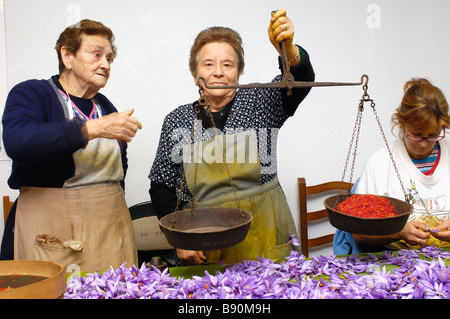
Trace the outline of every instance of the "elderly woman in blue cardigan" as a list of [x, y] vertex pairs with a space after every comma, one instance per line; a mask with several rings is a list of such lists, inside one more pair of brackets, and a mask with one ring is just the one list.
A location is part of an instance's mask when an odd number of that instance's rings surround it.
[[34, 259], [55, 261], [79, 270], [107, 269], [111, 266], [117, 267], [126, 262], [132, 264], [136, 262], [136, 251], [131, 221], [124, 197], [124, 178], [127, 168], [126, 143], [131, 141], [141, 125], [139, 121], [131, 116], [132, 110], [119, 113], [112, 103], [98, 91], [107, 84], [110, 74], [111, 64], [116, 54], [113, 32], [99, 21], [83, 20], [73, 26], [66, 28], [61, 34], [56, 45], [59, 62], [59, 74], [47, 80], [29, 80], [16, 85], [8, 95], [3, 118], [3, 139], [6, 152], [12, 160], [12, 171], [8, 183], [11, 188], [20, 190], [20, 194], [6, 222], [1, 254], [1, 259]]
[[[221, 261], [227, 263], [239, 262], [245, 259], [255, 259], [259, 256], [270, 258], [285, 258], [291, 250], [290, 236], [296, 234], [295, 224], [277, 177], [276, 144], [278, 131], [289, 117], [293, 115], [300, 102], [308, 95], [310, 89], [294, 89], [290, 96], [285, 89], [204, 89], [204, 97], [211, 112], [212, 120], [204, 108], [195, 102], [180, 106], [167, 115], [163, 123], [158, 150], [149, 176], [151, 181], [150, 194], [157, 214], [160, 218], [176, 210], [178, 198], [184, 206], [195, 196], [195, 207], [213, 206], [237, 207], [234, 189], [239, 200], [240, 207], [254, 215], [246, 240], [234, 246], [216, 251], [192, 251], [177, 249], [177, 255], [183, 264], [191, 265], [200, 264], [206, 261], [214, 263]], [[228, 86], [237, 84], [244, 68], [244, 55], [240, 35], [232, 29], [222, 27], [213, 27], [204, 30], [198, 34], [191, 49], [190, 70], [197, 84], [204, 86], [199, 77], [204, 78], [208, 86]], [[272, 44], [279, 53], [280, 42], [284, 41], [291, 72], [297, 81], [314, 81], [314, 74], [307, 52], [293, 42], [294, 29], [291, 19], [286, 16], [286, 10], [280, 9], [271, 16], [268, 34]], [[191, 148], [191, 131], [195, 122], [195, 129]], [[228, 172], [230, 172], [235, 189], [231, 187]], [[224, 152], [228, 168], [223, 165]], [[182, 187], [182, 176], [185, 169], [185, 179]], [[273, 81], [280, 81], [280, 74]], [[180, 187], [182, 191], [178, 197]]]

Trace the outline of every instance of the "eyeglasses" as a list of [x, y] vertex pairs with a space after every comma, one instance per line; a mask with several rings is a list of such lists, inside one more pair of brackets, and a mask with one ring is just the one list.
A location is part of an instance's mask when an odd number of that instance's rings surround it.
[[420, 141], [426, 140], [429, 142], [436, 142], [442, 140], [444, 137], [445, 139], [445, 129], [442, 136], [438, 136], [425, 138], [412, 134], [407, 134], [405, 130], [404, 129], [404, 134], [409, 140], [417, 142], [422, 142]]

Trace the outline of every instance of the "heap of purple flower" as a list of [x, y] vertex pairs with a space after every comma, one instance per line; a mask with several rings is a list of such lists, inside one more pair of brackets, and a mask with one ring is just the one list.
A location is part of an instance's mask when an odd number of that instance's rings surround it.
[[102, 273], [96, 272], [83, 277], [75, 276], [68, 280], [65, 298], [125, 298], [129, 299], [142, 298], [171, 299], [257, 299], [265, 298], [274, 299], [317, 299], [321, 298], [338, 299], [362, 299], [401, 298], [418, 299], [439, 298], [446, 299], [450, 298], [450, 266], [447, 266], [445, 260], [450, 258], [450, 252], [430, 246], [417, 250], [402, 250], [395, 253], [388, 251], [378, 254], [368, 254], [361, 256], [321, 256], [308, 258], [294, 251], [282, 262], [276, 262], [270, 259], [260, 258], [254, 262], [248, 260], [227, 267], [213, 275], [205, 271], [205, 276], [197, 276], [187, 279], [171, 277], [167, 269], [163, 271], [145, 266], [126, 268], [125, 265]]

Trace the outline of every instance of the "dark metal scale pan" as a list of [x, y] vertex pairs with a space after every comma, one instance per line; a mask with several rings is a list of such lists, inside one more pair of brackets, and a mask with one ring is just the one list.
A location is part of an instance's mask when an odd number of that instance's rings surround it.
[[394, 208], [397, 216], [378, 218], [364, 218], [341, 213], [336, 209], [339, 204], [347, 199], [351, 195], [347, 194], [348, 195], [337, 195], [329, 197], [324, 200], [324, 205], [327, 211], [329, 220], [331, 224], [338, 229], [354, 234], [375, 235], [381, 236], [393, 234], [401, 231], [404, 227], [413, 208], [411, 205], [404, 201], [389, 197], [383, 196], [390, 201]]
[[203, 251], [227, 248], [237, 244], [245, 239], [253, 217], [250, 213], [237, 208], [219, 207], [207, 207], [203, 208], [195, 208], [193, 212], [189, 209], [178, 211], [161, 218], [160, 224], [164, 234], [171, 245], [181, 249]]

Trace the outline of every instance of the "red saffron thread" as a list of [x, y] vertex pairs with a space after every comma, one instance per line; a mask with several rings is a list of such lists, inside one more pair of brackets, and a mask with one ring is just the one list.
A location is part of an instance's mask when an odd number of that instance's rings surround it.
[[395, 209], [391, 203], [386, 198], [370, 194], [364, 194], [362, 195], [352, 195], [344, 201], [338, 205], [337, 210], [342, 213], [358, 217], [369, 218], [376, 218], [391, 217], [396, 215]]

